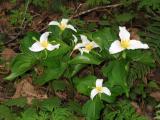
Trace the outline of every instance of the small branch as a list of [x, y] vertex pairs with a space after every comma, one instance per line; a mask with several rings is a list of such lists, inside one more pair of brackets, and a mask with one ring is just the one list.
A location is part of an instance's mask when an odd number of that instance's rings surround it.
[[77, 14], [70, 17], [70, 19], [75, 18], [81, 16], [85, 14], [87, 14], [96, 10], [109, 8], [113, 8], [123, 5], [121, 4], [114, 4], [114, 5], [100, 6], [90, 9], [89, 9], [85, 11], [83, 11]]
[[24, 17], [21, 24], [21, 26], [22, 28], [25, 21], [27, 12], [30, 2], [30, 0], [28, 0], [26, 4], [25, 10], [24, 13]]
[[22, 33], [23, 32], [19, 32], [14, 38], [2, 44], [0, 44], [0, 47], [8, 44], [16, 40]]

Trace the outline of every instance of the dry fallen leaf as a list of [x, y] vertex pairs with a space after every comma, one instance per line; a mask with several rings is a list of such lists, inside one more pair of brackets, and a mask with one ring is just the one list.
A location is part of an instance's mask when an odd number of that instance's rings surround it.
[[35, 86], [32, 84], [32, 78], [30, 77], [28, 77], [24, 79], [20, 82], [15, 85], [16, 89], [16, 91], [13, 97], [12, 98], [26, 97], [27, 99], [28, 104], [31, 104], [32, 99], [44, 99], [48, 98], [47, 95], [48, 94], [45, 94], [43, 90], [39, 89]]
[[136, 110], [137, 113], [141, 115], [143, 115], [143, 113], [140, 107], [136, 102], [132, 101], [131, 104]]
[[62, 92], [58, 91], [60, 92], [55, 92], [56, 96], [57, 96], [62, 99], [65, 100], [67, 99], [67, 93], [66, 92]]
[[13, 59], [11, 58], [15, 57], [16, 53], [11, 49], [10, 48], [6, 48], [2, 51], [1, 55], [2, 53], [2, 58], [7, 61]]
[[160, 101], [160, 91], [157, 91], [150, 93], [150, 96], [154, 98], [155, 98], [156, 101]]
[[132, 28], [130, 29], [129, 30], [131, 35], [131, 39], [138, 40], [140, 40], [140, 36], [138, 35], [138, 31], [140, 31], [136, 28]]
[[0, 12], [1, 11], [8, 10], [13, 8], [14, 5], [7, 1], [3, 1], [5, 2], [1, 2]]

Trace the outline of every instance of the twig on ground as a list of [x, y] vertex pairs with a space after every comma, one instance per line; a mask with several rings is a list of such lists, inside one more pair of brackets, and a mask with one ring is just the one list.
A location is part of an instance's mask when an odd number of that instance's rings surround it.
[[114, 4], [114, 5], [100, 6], [90, 9], [83, 11], [75, 15], [72, 15], [70, 18], [70, 19], [78, 17], [88, 13], [92, 12], [96, 10], [109, 8], [113, 8], [123, 5], [121, 4]]
[[[30, 0], [28, 0], [26, 4], [24, 13], [24, 17], [21, 24], [21, 26], [22, 28], [25, 21], [27, 12], [30, 2]], [[25, 26], [24, 25], [24, 27], [25, 27]]]

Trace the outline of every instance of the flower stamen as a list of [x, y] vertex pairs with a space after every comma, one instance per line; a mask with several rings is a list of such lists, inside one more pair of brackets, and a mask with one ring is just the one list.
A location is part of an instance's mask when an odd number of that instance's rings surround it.
[[85, 48], [86, 49], [89, 51], [91, 51], [94, 47], [92, 43], [90, 43], [86, 45]]
[[59, 26], [61, 30], [64, 30], [66, 28], [66, 24], [62, 23], [59, 25]]
[[121, 47], [126, 48], [128, 48], [130, 45], [130, 40], [121, 40]]
[[46, 41], [41, 42], [41, 46], [45, 48], [47, 48], [49, 43], [47, 42], [49, 41], [44, 40]]
[[103, 87], [96, 87], [97, 92], [102, 92], [103, 91]]

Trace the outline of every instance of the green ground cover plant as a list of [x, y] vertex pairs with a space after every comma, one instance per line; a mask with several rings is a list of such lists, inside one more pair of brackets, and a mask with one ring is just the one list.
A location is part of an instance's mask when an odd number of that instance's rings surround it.
[[[9, 64], [10, 73], [3, 78], [7, 82], [19, 82], [30, 75], [32, 84], [39, 87], [43, 87], [52, 91], [52, 95], [43, 99], [32, 99], [28, 104], [28, 99], [22, 95], [22, 97], [5, 100], [0, 104], [0, 120], [83, 120], [147, 120], [151, 119], [147, 115], [143, 114], [139, 107], [140, 103], [152, 105], [155, 109], [155, 112], [153, 116], [156, 120], [160, 120], [159, 109], [159, 103], [151, 97], [150, 91], [158, 91], [160, 88], [158, 83], [148, 77], [152, 69], [158, 68], [160, 61], [160, 57], [159, 38], [160, 34], [159, 25], [160, 21], [159, 12], [159, 6], [160, 2], [156, 1], [141, 0], [120, 0], [117, 4], [124, 7], [122, 7], [114, 11], [114, 14], [109, 16], [103, 15], [98, 21], [98, 23], [86, 23], [81, 18], [77, 19], [73, 19], [76, 15], [70, 15], [74, 11], [67, 8], [66, 4], [63, 0], [58, 2], [61, 6], [60, 11], [53, 10], [63, 14], [64, 18], [60, 17], [61, 19], [49, 21], [42, 32], [36, 31], [26, 31], [19, 42], [19, 47], [18, 52], [13, 58]], [[25, 2], [23, 7], [16, 10], [11, 10], [10, 18], [10, 23], [15, 26], [20, 24], [21, 28], [25, 22], [30, 23], [34, 18], [28, 9], [30, 5], [52, 11], [48, 6], [53, 2], [57, 2], [57, 0], [51, 2], [42, 0], [38, 1], [36, 0], [28, 1]], [[140, 20], [138, 12], [143, 12], [146, 10], [145, 18], [147, 22], [146, 27], [140, 26], [141, 29], [133, 36], [130, 26], [132, 22]], [[88, 0], [84, 2], [89, 8], [96, 7], [96, 10], [104, 6], [112, 5], [115, 2], [111, 0]], [[80, 17], [88, 11], [85, 11], [78, 15]], [[59, 97], [56, 93], [61, 93], [63, 97]], [[67, 94], [67, 99], [61, 99], [66, 96], [63, 94]], [[136, 5], [133, 11], [132, 5]], [[80, 2], [79, 0], [75, 2]]]

